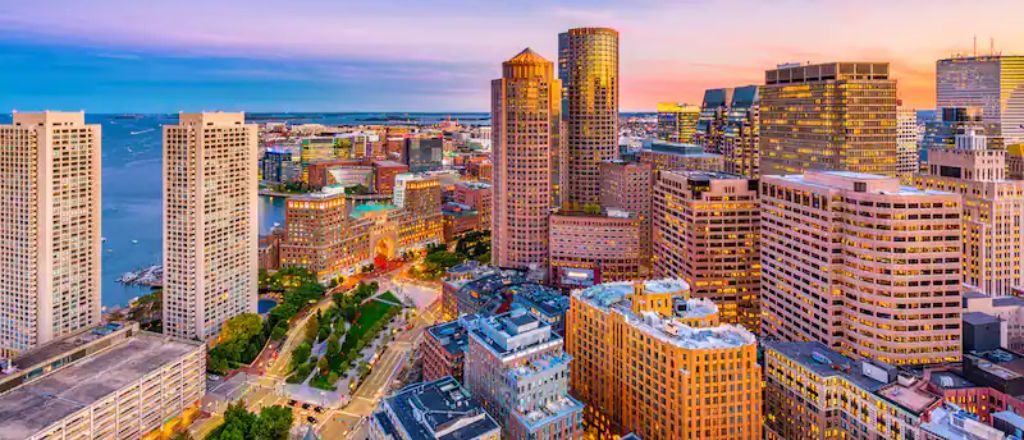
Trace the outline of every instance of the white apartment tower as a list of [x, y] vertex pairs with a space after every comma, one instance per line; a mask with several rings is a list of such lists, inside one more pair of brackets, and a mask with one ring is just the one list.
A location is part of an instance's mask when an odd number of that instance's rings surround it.
[[913, 176], [919, 169], [919, 155], [917, 143], [917, 118], [915, 109], [901, 106], [897, 108], [897, 157], [896, 172], [902, 183], [907, 184], [911, 183]]
[[100, 318], [101, 218], [101, 130], [98, 124], [85, 124], [83, 112], [47, 112], [37, 113], [14, 113], [12, 124], [0, 125], [0, 357], [9, 357], [54, 339], [97, 324]]
[[179, 114], [179, 124], [164, 126], [164, 259], [163, 322], [165, 334], [190, 339], [207, 340], [217, 335], [225, 321], [239, 314], [257, 311], [257, 244], [258, 236], [257, 193], [257, 125], [245, 124], [244, 113], [205, 112]]

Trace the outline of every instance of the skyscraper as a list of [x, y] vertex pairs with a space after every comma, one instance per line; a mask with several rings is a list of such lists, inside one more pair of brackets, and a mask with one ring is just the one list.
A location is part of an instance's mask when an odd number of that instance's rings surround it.
[[890, 78], [888, 63], [865, 63], [836, 62], [816, 65], [784, 65], [766, 72], [766, 84], [761, 91], [760, 175], [799, 174], [807, 170], [840, 170], [894, 176], [896, 161], [896, 81]]
[[983, 122], [996, 126], [986, 133], [1000, 146], [1024, 142], [1024, 56], [982, 55], [983, 56], [958, 57], [938, 60], [936, 64], [936, 78], [937, 108], [966, 107], [977, 107], [981, 109]]
[[869, 358], [896, 365], [923, 364], [954, 361], [960, 358], [961, 312], [961, 202], [957, 194], [900, 186], [898, 179], [869, 174], [833, 171], [810, 171], [802, 175], [764, 176], [761, 180], [761, 282], [762, 336], [779, 341], [818, 341], [855, 358]]
[[163, 166], [164, 170], [164, 250], [163, 325], [165, 334], [188, 339], [207, 340], [217, 335], [225, 321], [239, 314], [257, 311], [257, 246], [258, 236], [257, 193], [257, 125], [247, 124], [243, 113], [205, 112], [179, 114], [179, 124], [164, 126]]
[[562, 97], [562, 116], [565, 121], [565, 149], [561, 157], [566, 162], [562, 200], [571, 208], [600, 203], [600, 180], [599, 167], [602, 162], [618, 158], [618, 102], [619, 92], [618, 69], [618, 31], [606, 28], [574, 28], [559, 35], [559, 74], [564, 90]]
[[939, 147], [931, 149], [928, 154], [927, 172], [914, 177], [914, 183], [918, 188], [959, 193], [963, 198], [963, 283], [992, 296], [1007, 296], [1012, 294], [1012, 289], [1022, 285], [1021, 253], [1024, 249], [1024, 236], [1021, 229], [1024, 224], [1024, 181], [1006, 179], [1005, 150], [988, 149], [986, 137], [970, 130], [965, 134], [957, 135], [954, 148]]
[[751, 85], [735, 88], [732, 97], [727, 114], [721, 153], [725, 160], [725, 171], [745, 176], [751, 178], [758, 178], [760, 174], [760, 94], [761, 86]]
[[12, 123], [0, 126], [0, 263], [0, 357], [10, 356], [100, 322], [101, 214], [101, 130], [98, 124], [85, 124], [84, 113], [47, 112], [37, 113], [14, 113]]
[[559, 96], [561, 84], [554, 76], [552, 63], [528, 48], [502, 64], [503, 77], [492, 81], [492, 153], [493, 159], [492, 260], [494, 265], [510, 268], [546, 270], [548, 230], [548, 216], [552, 209], [552, 151], [559, 147]]
[[917, 142], [917, 119], [916, 110], [900, 106], [897, 110], [897, 155], [896, 172], [902, 183], [909, 184], [913, 181], [913, 176], [919, 169], [919, 154]]
[[677, 170], [660, 172], [655, 183], [653, 208], [654, 212], [653, 239], [654, 277], [680, 278], [690, 284], [692, 297], [713, 300], [719, 307], [724, 322], [742, 325], [752, 332], [760, 332], [760, 278], [758, 181], [738, 175], [725, 173]]
[[700, 113], [692, 139], [685, 142], [693, 142], [704, 147], [705, 151], [717, 154], [722, 154], [722, 144], [729, 106], [732, 100], [733, 88], [706, 89], [700, 109]]
[[657, 103], [657, 120], [656, 133], [659, 139], [671, 142], [684, 143], [689, 143], [694, 142], [694, 136], [697, 132], [697, 126], [702, 114], [701, 107], [696, 106], [683, 103]]
[[757, 361], [757, 343], [754, 334], [738, 326], [718, 323], [718, 308], [708, 299], [689, 299], [689, 286], [681, 280], [665, 279], [601, 284], [573, 292], [566, 320], [566, 350], [574, 357], [570, 373], [572, 393], [586, 405], [584, 412], [587, 429], [605, 439], [631, 431], [648, 440], [704, 439], [761, 439], [761, 369]]

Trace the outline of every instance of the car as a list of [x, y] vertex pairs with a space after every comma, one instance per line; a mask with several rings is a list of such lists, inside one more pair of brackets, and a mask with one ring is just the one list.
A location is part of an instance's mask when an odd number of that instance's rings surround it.
[[308, 416], [307, 419], [308, 422], [313, 424], [317, 423], [317, 419], [316, 418], [312, 416]]
[[309, 410], [311, 406], [309, 403], [303, 403], [301, 407], [302, 407], [303, 410]]
[[297, 403], [297, 401], [293, 399], [290, 399], [288, 402], [288, 406], [295, 406]]
[[314, 409], [315, 412], [319, 413], [323, 413], [324, 410], [323, 407], [319, 406], [315, 406]]

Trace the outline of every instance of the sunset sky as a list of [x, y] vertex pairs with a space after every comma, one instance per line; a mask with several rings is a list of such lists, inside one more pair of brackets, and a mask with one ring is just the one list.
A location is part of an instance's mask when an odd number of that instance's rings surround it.
[[1024, 0], [734, 0], [461, 1], [225, 0], [127, 1], [103, 0], [0, 0], [0, 110], [83, 109], [92, 112], [167, 112], [184, 110], [311, 111], [488, 111], [489, 80], [500, 75], [500, 63], [528, 45], [554, 62], [558, 33], [573, 26], [607, 26], [620, 30], [621, 110], [652, 111], [658, 101], [699, 102], [705, 88], [762, 83], [764, 70], [784, 62], [891, 61], [902, 100], [918, 109], [934, 107], [934, 60], [959, 52], [970, 53], [975, 34], [980, 52], [988, 52], [990, 36], [1003, 54], [1024, 54]]

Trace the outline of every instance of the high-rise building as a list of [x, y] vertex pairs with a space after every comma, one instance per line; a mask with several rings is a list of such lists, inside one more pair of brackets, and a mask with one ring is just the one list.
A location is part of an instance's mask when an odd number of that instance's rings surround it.
[[600, 182], [599, 167], [601, 162], [618, 158], [619, 43], [617, 30], [605, 28], [575, 28], [559, 34], [559, 75], [564, 89], [562, 96], [562, 114], [565, 124], [565, 148], [561, 155], [566, 175], [562, 176], [562, 202], [571, 208], [600, 203]]
[[963, 284], [994, 296], [1012, 295], [1012, 289], [1022, 285], [1024, 273], [1021, 266], [1021, 258], [1024, 251], [1024, 236], [1021, 229], [1024, 224], [1024, 181], [1006, 179], [1005, 150], [988, 149], [986, 137], [969, 130], [967, 134], [956, 135], [956, 145], [952, 148], [939, 147], [929, 150], [926, 174], [915, 176], [914, 183], [918, 188], [958, 193], [962, 196]]
[[999, 146], [1024, 142], [1024, 56], [994, 55], [959, 57], [938, 60], [936, 64], [936, 108], [965, 107], [976, 107], [981, 109], [983, 122], [994, 125], [987, 133]]
[[684, 279], [690, 286], [692, 297], [710, 299], [719, 307], [722, 320], [729, 323], [742, 325], [756, 334], [760, 327], [760, 277], [758, 181], [734, 174], [694, 171], [665, 171], [659, 173], [654, 192], [653, 238], [654, 276]]
[[896, 161], [896, 81], [889, 76], [889, 63], [862, 63], [836, 62], [816, 65], [784, 65], [766, 72], [766, 85], [761, 89], [760, 110], [760, 166], [762, 175], [799, 174], [808, 170], [838, 170], [894, 176]]
[[760, 86], [751, 85], [733, 89], [732, 99], [728, 109], [723, 137], [722, 145], [719, 149], [725, 161], [724, 171], [754, 178], [759, 177], [760, 147], [759, 143], [760, 135]]
[[403, 157], [411, 172], [437, 171], [443, 168], [443, 137], [414, 136], [405, 139]]
[[917, 115], [915, 109], [900, 106], [897, 110], [897, 155], [896, 172], [902, 183], [909, 184], [913, 181], [913, 175], [919, 171], [919, 153], [917, 139]]
[[569, 364], [573, 359], [563, 349], [563, 338], [553, 331], [550, 325], [522, 308], [516, 308], [509, 312], [476, 320], [469, 331], [469, 343], [464, 362], [464, 384], [471, 394], [502, 426], [510, 440], [551, 439], [582, 440], [583, 436], [582, 425], [583, 404], [568, 395]]
[[706, 89], [700, 109], [700, 113], [695, 132], [689, 142], [693, 142], [704, 147], [705, 151], [717, 154], [722, 154], [722, 146], [729, 106], [732, 100], [733, 88]]
[[163, 326], [165, 334], [188, 339], [207, 340], [217, 335], [225, 321], [239, 314], [257, 311], [258, 239], [257, 124], [246, 124], [244, 113], [205, 112], [179, 114], [179, 124], [163, 126], [164, 222], [163, 241], [164, 245]]
[[802, 175], [763, 176], [761, 180], [761, 282], [762, 336], [781, 341], [819, 341], [851, 357], [873, 359], [896, 365], [921, 364], [954, 361], [960, 358], [961, 298], [961, 202], [958, 194], [904, 187], [893, 177], [837, 171], [809, 171]]
[[636, 214], [612, 209], [602, 213], [588, 214], [581, 212], [559, 213], [550, 216], [549, 262], [551, 283], [560, 288], [570, 288], [585, 287], [605, 281], [619, 281], [639, 278], [643, 266], [641, 244], [641, 220]]
[[651, 255], [651, 202], [653, 174], [651, 163], [639, 162], [611, 161], [600, 164], [601, 180], [601, 206], [606, 209], [624, 211], [634, 214], [640, 220], [640, 246], [641, 274], [646, 274], [650, 265]]
[[99, 125], [85, 123], [84, 113], [47, 112], [37, 113], [14, 113], [12, 123], [0, 126], [0, 257], [0, 357], [9, 357], [54, 339], [97, 324], [100, 319], [101, 218], [101, 130]]
[[527, 49], [503, 63], [503, 78], [492, 81], [492, 154], [493, 158], [492, 261], [497, 266], [511, 268], [546, 270], [548, 229], [548, 216], [552, 209], [552, 152], [559, 148], [559, 96], [561, 84], [553, 75], [553, 64], [531, 50]]
[[657, 121], [656, 132], [659, 139], [670, 142], [685, 143], [690, 143], [694, 141], [698, 123], [702, 116], [702, 110], [699, 106], [682, 103], [657, 103]]
[[588, 432], [607, 438], [633, 431], [646, 440], [703, 439], [762, 439], [761, 369], [757, 362], [757, 343], [754, 334], [738, 326], [718, 323], [717, 308], [707, 299], [689, 299], [689, 286], [681, 280], [667, 279], [637, 282], [608, 283], [573, 292], [566, 325], [566, 347], [574, 362], [570, 374], [573, 395], [586, 404], [585, 417]]

